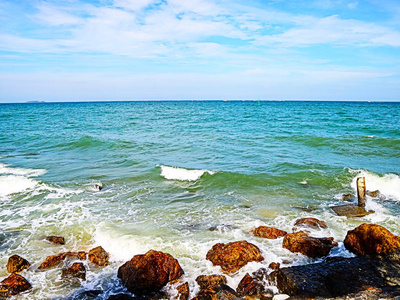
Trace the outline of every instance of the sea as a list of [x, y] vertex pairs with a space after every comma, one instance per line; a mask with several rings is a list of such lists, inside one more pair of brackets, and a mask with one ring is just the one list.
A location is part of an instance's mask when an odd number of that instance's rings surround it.
[[[32, 289], [14, 299], [107, 299], [110, 295], [127, 292], [117, 277], [117, 268], [135, 255], [145, 253], [151, 249], [168, 253], [177, 259], [185, 272], [180, 283], [188, 282], [192, 298], [200, 290], [195, 280], [198, 275], [223, 274], [220, 268], [206, 259], [206, 254], [214, 244], [245, 240], [259, 247], [265, 260], [261, 262], [251, 262], [234, 274], [227, 275], [228, 285], [235, 289], [245, 274], [267, 267], [272, 262], [280, 262], [282, 267], [314, 263], [320, 261], [282, 248], [283, 238], [272, 240], [255, 237], [248, 232], [259, 226], [266, 225], [290, 232], [298, 218], [313, 217], [326, 222], [328, 228], [310, 231], [313, 237], [332, 237], [340, 244], [328, 255], [352, 257], [342, 244], [347, 232], [363, 223], [375, 223], [385, 227], [400, 236], [400, 103], [365, 102], [236, 101], [139, 101], [133, 102], [43, 103], [0, 104], [0, 281], [8, 276], [6, 265], [10, 255], [18, 254], [30, 262], [31, 267], [21, 273], [32, 285]], [[47, 256], [69, 251], [86, 251], [101, 245], [110, 255], [110, 265], [100, 268], [85, 260], [87, 275], [86, 281], [72, 282], [61, 278], [61, 270], [73, 262], [69, 261], [47, 270], [36, 269]], [[330, 207], [344, 203], [342, 194], [356, 194], [356, 177], [365, 177], [367, 190], [380, 190], [379, 198], [367, 197], [366, 208], [375, 212], [362, 218], [349, 218], [336, 215]], [[64, 236], [66, 245], [53, 245], [44, 238], [49, 235]], [[176, 283], [165, 288], [166, 299], [176, 299]]]

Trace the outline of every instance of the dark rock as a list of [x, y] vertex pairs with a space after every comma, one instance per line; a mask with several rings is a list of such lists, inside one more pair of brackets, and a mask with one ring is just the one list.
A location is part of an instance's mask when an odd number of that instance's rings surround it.
[[17, 273], [29, 268], [30, 267], [30, 263], [25, 259], [17, 255], [12, 255], [9, 259], [7, 265], [7, 269], [9, 273]]
[[88, 257], [91, 262], [99, 266], [105, 266], [109, 265], [109, 255], [101, 246], [97, 246], [99, 247], [94, 248], [89, 251]]
[[271, 227], [265, 226], [260, 226], [255, 229], [249, 232], [255, 236], [264, 238], [273, 239], [277, 239], [277, 238], [285, 236], [287, 233], [287, 232], [282, 230]]
[[81, 292], [74, 296], [72, 296], [71, 300], [98, 300], [100, 295], [104, 293], [104, 291], [102, 290], [88, 290]]
[[123, 284], [128, 290], [136, 295], [144, 295], [159, 291], [163, 287], [169, 282], [180, 278], [183, 273], [184, 273], [178, 261], [169, 254], [157, 251], [151, 250], [143, 255], [135, 255], [131, 260], [127, 262], [118, 269], [118, 278], [120, 278]]
[[207, 252], [206, 258], [211, 261], [215, 265], [219, 265], [225, 273], [233, 273], [235, 272], [244, 266], [249, 262], [255, 261], [259, 262], [264, 260], [258, 247], [246, 241], [239, 241], [225, 244], [221, 243], [216, 244]]
[[187, 282], [183, 284], [178, 286], [177, 289], [179, 298], [177, 299], [182, 300], [188, 300], [189, 298], [189, 286], [188, 282]]
[[344, 201], [353, 202], [356, 200], [356, 196], [352, 194], [343, 194], [342, 197]]
[[339, 205], [337, 206], [330, 207], [337, 215], [341, 216], [345, 216], [349, 218], [358, 217], [363, 217], [365, 216], [373, 213], [373, 211], [366, 211], [364, 207], [361, 207], [352, 203], [352, 204]]
[[210, 288], [203, 290], [200, 291], [196, 297], [191, 300], [238, 300], [245, 299], [237, 295], [237, 294], [233, 289], [228, 286], [224, 284], [221, 284], [221, 285]]
[[110, 295], [108, 299], [109, 300], [136, 300], [137, 298], [127, 294], [121, 293], [120, 294]]
[[104, 187], [105, 186], [101, 183], [96, 183], [95, 185], [94, 183], [94, 188], [99, 191], [101, 191]]
[[303, 218], [296, 220], [296, 221], [292, 230], [295, 232], [304, 229], [316, 229], [327, 228], [327, 227], [326, 223], [315, 218]]
[[367, 195], [373, 198], [378, 198], [380, 194], [380, 191], [379, 190], [371, 191], [367, 190], [366, 193]]
[[359, 255], [372, 254], [376, 254], [387, 255], [391, 253], [400, 251], [400, 237], [394, 235], [390, 231], [383, 227], [379, 225], [373, 224], [366, 224], [364, 223], [359, 226], [353, 230], [349, 230], [344, 241], [344, 244], [347, 249], [352, 252]]
[[283, 248], [285, 248], [292, 252], [298, 252], [312, 258], [327, 256], [333, 247], [335, 247], [338, 245], [331, 237], [327, 238], [320, 238], [312, 237], [305, 233], [301, 231], [294, 233], [288, 234], [284, 237], [283, 244]]
[[32, 288], [31, 285], [25, 278], [18, 274], [13, 273], [8, 277], [1, 281], [0, 286], [0, 297], [8, 297], [19, 294]]
[[350, 258], [335, 257], [320, 263], [285, 268], [281, 268], [270, 275], [277, 278], [277, 286], [280, 292], [291, 296], [306, 297], [335, 297], [347, 295], [371, 288], [387, 288], [395, 285], [400, 286], [400, 262], [399, 258], [393, 259], [389, 257], [371, 257], [363, 256]]
[[252, 277], [247, 273], [246, 274], [242, 279], [238, 285], [236, 291], [239, 296], [252, 296], [261, 294], [261, 293], [265, 292], [265, 290], [264, 285], [259, 282]]
[[70, 267], [62, 270], [62, 278], [78, 278], [84, 280], [86, 280], [86, 269], [83, 263], [75, 263]]
[[212, 288], [216, 286], [220, 286], [222, 284], [226, 284], [227, 282], [227, 280], [225, 276], [223, 275], [201, 275], [196, 278], [196, 282], [199, 284], [200, 288], [200, 290], [203, 290]]
[[65, 244], [65, 240], [64, 237], [58, 236], [48, 236], [47, 235], [46, 240], [52, 243], [57, 244], [63, 245]]

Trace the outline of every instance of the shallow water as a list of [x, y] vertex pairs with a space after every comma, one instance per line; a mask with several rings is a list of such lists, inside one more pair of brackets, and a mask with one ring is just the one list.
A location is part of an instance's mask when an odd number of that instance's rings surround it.
[[[8, 276], [5, 266], [10, 255], [20, 254], [34, 265], [22, 274], [32, 283], [33, 290], [18, 299], [78, 299], [78, 294], [85, 290], [101, 289], [105, 292], [97, 299], [107, 299], [108, 295], [124, 291], [115, 275], [119, 266], [134, 255], [142, 254], [151, 249], [167, 252], [177, 258], [185, 271], [184, 280], [189, 281], [193, 297], [197, 287], [194, 280], [200, 274], [220, 274], [221, 270], [205, 259], [207, 251], [216, 243], [246, 240], [255, 244], [262, 250], [266, 261], [249, 264], [227, 280], [234, 289], [246, 272], [252, 272], [273, 262], [289, 261], [291, 266], [315, 261], [282, 249], [282, 239], [268, 240], [253, 237], [247, 233], [259, 225], [267, 225], [290, 231], [295, 220], [301, 217], [316, 217], [328, 223], [328, 229], [312, 232], [316, 236], [333, 236], [340, 246], [332, 251], [331, 255], [350, 256], [341, 244], [347, 231], [364, 222], [376, 222], [399, 236], [400, 181], [400, 103], [282, 102], [172, 102], [157, 102], [67, 103], [39, 104], [0, 104], [0, 279]], [[88, 250], [99, 245], [111, 254], [111, 265], [102, 269], [86, 263], [88, 270], [87, 281], [75, 287], [61, 280], [61, 265], [46, 272], [35, 270], [45, 257], [63, 251]], [[342, 204], [341, 194], [354, 193], [356, 176], [365, 176], [367, 189], [382, 191], [379, 199], [368, 198], [367, 207], [376, 213], [359, 219], [348, 219], [336, 216], [328, 206]], [[64, 246], [51, 245], [42, 239], [48, 235], [63, 235], [67, 241]], [[93, 185], [102, 182], [106, 187], [98, 192]]]

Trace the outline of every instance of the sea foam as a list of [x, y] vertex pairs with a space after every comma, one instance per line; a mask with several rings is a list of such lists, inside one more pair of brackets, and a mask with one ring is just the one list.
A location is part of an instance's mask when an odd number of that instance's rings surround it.
[[199, 179], [206, 173], [213, 175], [215, 172], [207, 170], [202, 169], [204, 170], [191, 169], [193, 170], [183, 168], [173, 167], [161, 165], [160, 167], [161, 169], [161, 176], [169, 180], [190, 181], [195, 181]]

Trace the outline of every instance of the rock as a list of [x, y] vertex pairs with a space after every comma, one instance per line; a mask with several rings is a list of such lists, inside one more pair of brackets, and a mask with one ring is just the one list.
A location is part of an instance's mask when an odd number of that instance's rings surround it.
[[277, 270], [280, 268], [280, 263], [272, 262], [271, 262], [268, 267], [269, 268], [276, 271]]
[[332, 248], [338, 245], [331, 237], [327, 238], [318, 238], [309, 236], [305, 232], [300, 231], [295, 233], [288, 234], [284, 237], [283, 244], [283, 248], [287, 249], [292, 252], [298, 252], [312, 258], [327, 256]]
[[315, 218], [303, 218], [296, 220], [296, 221], [292, 230], [294, 232], [299, 231], [302, 229], [316, 229], [327, 228], [327, 227], [326, 223]]
[[235, 272], [244, 266], [249, 262], [255, 261], [259, 262], [264, 260], [258, 247], [246, 241], [239, 241], [225, 244], [221, 243], [216, 244], [207, 252], [206, 258], [211, 261], [215, 265], [219, 265], [224, 273], [233, 273]]
[[56, 265], [65, 259], [66, 255], [65, 253], [60, 253], [62, 254], [51, 255], [53, 256], [48, 256], [45, 260], [38, 268], [39, 269], [46, 269], [52, 267]]
[[86, 269], [83, 263], [75, 263], [70, 267], [62, 270], [62, 278], [78, 278], [84, 280], [86, 280]]
[[342, 197], [344, 201], [352, 202], [356, 200], [356, 196], [352, 194], [343, 194]]
[[99, 266], [105, 266], [109, 265], [109, 255], [101, 246], [97, 246], [99, 247], [94, 248], [89, 251], [88, 257], [91, 262]]
[[360, 256], [351, 258], [335, 257], [319, 263], [285, 268], [281, 268], [271, 274], [271, 277], [276, 277], [279, 292], [287, 294], [291, 296], [316, 298], [314, 297], [335, 297], [342, 296], [373, 288], [387, 288], [391, 286], [400, 286], [400, 281], [399, 277], [400, 271], [400, 260], [398, 257], [394, 259], [388, 256], [374, 257]]
[[221, 285], [210, 288], [204, 290], [200, 290], [200, 291], [196, 297], [191, 300], [238, 300], [245, 299], [239, 296], [238, 296], [236, 292], [231, 288], [225, 284], [221, 284]]
[[13, 273], [8, 277], [1, 281], [0, 286], [0, 297], [9, 297], [14, 295], [18, 295], [18, 294], [28, 290], [31, 289], [31, 285], [25, 278], [18, 274]]
[[100, 191], [104, 188], [104, 187], [103, 183], [95, 183], [94, 185], [94, 189]]
[[215, 287], [215, 286], [219, 286], [222, 284], [226, 284], [227, 282], [227, 280], [225, 276], [223, 275], [201, 275], [196, 278], [196, 282], [199, 284], [200, 288], [200, 290], [203, 290]]
[[189, 298], [189, 286], [188, 282], [187, 282], [183, 284], [178, 286], [177, 289], [179, 298], [178, 296], [178, 299], [181, 300], [188, 300]]
[[366, 193], [367, 195], [373, 198], [378, 198], [380, 194], [380, 191], [379, 190], [371, 191], [367, 190]]
[[130, 295], [122, 293], [119, 294], [112, 295], [111, 294], [107, 300], [135, 300], [138, 298], [133, 297]]
[[264, 285], [257, 281], [247, 273], [246, 274], [242, 279], [238, 285], [236, 292], [239, 296], [251, 296], [258, 295], [264, 292], [265, 290]]
[[179, 279], [184, 272], [183, 271], [178, 261], [169, 254], [157, 251], [151, 250], [143, 255], [135, 255], [132, 259], [121, 266], [118, 270], [117, 278], [120, 278], [123, 284], [128, 290], [136, 295], [146, 295], [158, 291], [168, 283], [168, 282]]
[[265, 226], [260, 226], [255, 229], [249, 232], [255, 236], [265, 238], [271, 239], [275, 239], [283, 236], [287, 234], [287, 232], [282, 230], [271, 227]]
[[361, 207], [353, 203], [351, 204], [340, 205], [336, 206], [330, 207], [337, 215], [341, 216], [345, 216], [349, 218], [356, 217], [363, 217], [365, 216], [373, 213], [373, 211], [366, 211], [364, 207]]
[[9, 259], [7, 265], [7, 269], [9, 273], [17, 273], [29, 268], [30, 267], [30, 263], [25, 259], [17, 255], [12, 255]]
[[80, 300], [98, 300], [100, 295], [104, 294], [104, 291], [99, 289], [100, 290], [87, 290], [80, 292], [75, 295], [72, 296], [71, 299]]
[[48, 236], [47, 235], [46, 240], [52, 243], [57, 244], [63, 245], [65, 244], [65, 240], [64, 237], [58, 236]]
[[394, 235], [390, 231], [383, 227], [379, 225], [373, 224], [366, 224], [364, 223], [359, 226], [353, 230], [348, 231], [344, 241], [344, 246], [350, 251], [358, 255], [372, 254], [376, 254], [387, 255], [400, 250], [400, 237]]

